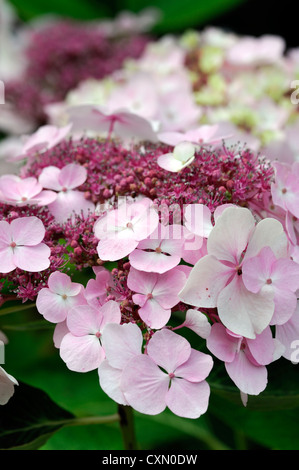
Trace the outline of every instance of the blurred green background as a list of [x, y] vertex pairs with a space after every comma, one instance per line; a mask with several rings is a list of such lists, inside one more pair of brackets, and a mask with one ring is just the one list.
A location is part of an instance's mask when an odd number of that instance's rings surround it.
[[[248, 408], [242, 406], [238, 393], [229, 383], [227, 390], [232, 391], [226, 396], [222, 393], [217, 376], [211, 378], [214, 386], [208, 412], [198, 420], [181, 419], [166, 411], [160, 415], [152, 417], [135, 413], [136, 433], [140, 449], [170, 450], [233, 449], [299, 449], [299, 440], [297, 426], [299, 415], [299, 375], [289, 383], [286, 379], [289, 365], [282, 360], [280, 371], [274, 381], [273, 390], [252, 406], [250, 399]], [[121, 11], [126, 10], [137, 12], [148, 6], [158, 7], [162, 13], [162, 18], [152, 32], [158, 36], [169, 33], [179, 33], [190, 28], [200, 29], [210, 25], [224, 27], [240, 34], [279, 34], [285, 38], [288, 45], [294, 47], [296, 43], [295, 15], [289, 15], [293, 4], [284, 1], [284, 10], [279, 12], [273, 4], [269, 15], [269, 2], [238, 0], [212, 0], [206, 1], [182, 0], [112, 0], [106, 3], [93, 0], [50, 0], [41, 2], [37, 0], [11, 0], [20, 19], [27, 21], [45, 14], [53, 14], [84, 20], [113, 17]], [[96, 372], [80, 374], [69, 371], [59, 357], [59, 351], [53, 347], [51, 324], [42, 329], [30, 328], [30, 323], [41, 319], [35, 312], [24, 312], [1, 317], [1, 328], [8, 335], [10, 342], [6, 350], [7, 371], [22, 381], [46, 391], [56, 403], [77, 416], [106, 415], [116, 412], [116, 405], [100, 389]], [[102, 450], [124, 449], [118, 423], [112, 424], [61, 428], [41, 448], [47, 450]], [[288, 395], [279, 392], [285, 384]]]

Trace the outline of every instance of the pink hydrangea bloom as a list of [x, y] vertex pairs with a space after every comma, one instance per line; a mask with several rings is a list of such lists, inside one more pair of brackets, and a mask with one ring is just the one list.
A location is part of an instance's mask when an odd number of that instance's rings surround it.
[[225, 362], [225, 367], [228, 374], [235, 384], [244, 394], [257, 395], [261, 393], [267, 386], [267, 370], [265, 366], [277, 359], [276, 351], [277, 347], [269, 327], [263, 330], [261, 334], [257, 335], [255, 339], [249, 339], [233, 333], [225, 328], [225, 326], [219, 323], [214, 323], [211, 328], [211, 332], [207, 340], [207, 347], [217, 358]]
[[265, 246], [269, 246], [277, 258], [286, 257], [288, 244], [287, 238], [280, 222], [271, 218], [267, 218], [261, 221], [256, 225], [255, 220], [249, 209], [237, 207], [227, 207], [217, 221], [209, 236], [207, 243], [207, 255], [200, 259], [193, 268], [185, 286], [179, 294], [180, 299], [187, 304], [199, 307], [213, 308], [217, 307], [219, 317], [225, 326], [236, 334], [253, 339], [256, 334], [260, 334], [270, 323], [274, 312], [273, 292], [266, 290], [256, 293], [249, 291], [244, 284], [242, 277], [242, 268], [245, 261], [257, 255]]
[[145, 198], [133, 203], [122, 203], [118, 209], [110, 211], [102, 217], [98, 219], [94, 226], [94, 232], [96, 237], [100, 240], [97, 248], [100, 259], [108, 261], [113, 261], [118, 260], [127, 256], [137, 247], [139, 242], [145, 239], [155, 230], [158, 225], [159, 219], [158, 214], [149, 199]]
[[159, 224], [157, 228], [147, 239], [140, 241], [137, 247], [129, 256], [129, 260], [131, 264], [135, 269], [147, 272], [154, 272], [162, 274], [170, 270], [179, 264], [181, 260], [181, 251], [184, 241], [181, 225], [170, 225], [166, 226]]
[[82, 185], [86, 180], [87, 176], [87, 171], [83, 166], [73, 163], [71, 163], [60, 169], [54, 166], [45, 167], [42, 171], [39, 177], [39, 181], [42, 186], [57, 192], [57, 196], [55, 201], [49, 205], [49, 210], [54, 216], [57, 222], [63, 223], [75, 213], [80, 215], [83, 211], [84, 215], [94, 211], [94, 204], [86, 199], [83, 192], [76, 189]]
[[19, 385], [16, 379], [5, 371], [1, 366], [0, 368], [0, 405], [4, 405], [7, 403], [14, 393], [14, 389], [15, 385]]
[[195, 419], [207, 411], [210, 392], [209, 385], [205, 380], [212, 368], [213, 362], [211, 356], [192, 349], [188, 341], [170, 330], [165, 329], [155, 333], [147, 345], [147, 354], [140, 354], [127, 363], [121, 377], [121, 389], [129, 405], [141, 413], [154, 415], [162, 412], [167, 407], [178, 416]]
[[178, 293], [181, 289], [186, 281], [186, 275], [178, 266], [163, 274], [144, 272], [131, 268], [129, 273], [127, 282], [129, 289], [137, 293], [132, 296], [134, 303], [140, 306], [138, 313], [144, 322], [153, 329], [159, 329], [166, 325], [171, 315], [171, 310], [179, 301]]
[[68, 313], [72, 307], [86, 303], [84, 295], [84, 289], [82, 285], [76, 282], [72, 282], [70, 276], [57, 270], [48, 277], [48, 287], [40, 290], [37, 297], [36, 302], [37, 309], [42, 316], [47, 320], [53, 323], [58, 323], [63, 322], [66, 318]]
[[107, 302], [102, 306], [98, 308], [93, 307], [89, 305], [82, 305], [73, 307], [68, 314], [66, 322], [69, 332], [63, 338], [60, 344], [60, 355], [70, 370], [81, 372], [87, 372], [98, 368], [105, 357], [105, 353], [101, 343], [101, 339], [104, 326], [109, 323], [115, 323], [119, 324], [121, 320], [121, 314], [119, 306], [116, 302], [111, 300]]
[[249, 259], [244, 262], [242, 270], [243, 272], [243, 281], [246, 288], [252, 292], [256, 293], [264, 289], [272, 291], [274, 295], [273, 299], [275, 304], [274, 314], [270, 324], [282, 324], [289, 320], [296, 308], [297, 304], [297, 297], [296, 292], [299, 287], [299, 265], [290, 259], [286, 258], [276, 259], [270, 247], [264, 247], [257, 256]]
[[56, 199], [57, 195], [54, 191], [44, 191], [41, 183], [37, 181], [37, 179], [33, 177], [24, 178], [22, 179], [16, 175], [4, 175], [0, 177], [0, 201], [7, 204], [21, 206], [31, 204], [31, 205], [35, 204], [39, 206], [47, 205], [51, 203]]
[[4, 273], [8, 273], [17, 268], [31, 272], [38, 272], [47, 269], [51, 263], [49, 259], [51, 252], [50, 248], [42, 241], [45, 235], [45, 228], [41, 220], [34, 216], [29, 217], [23, 217], [15, 219], [10, 223], [6, 221], [0, 221], [0, 272]]

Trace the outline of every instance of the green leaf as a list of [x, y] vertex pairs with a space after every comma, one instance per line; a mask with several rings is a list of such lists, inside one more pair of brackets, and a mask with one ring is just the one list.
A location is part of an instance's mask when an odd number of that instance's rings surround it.
[[36, 449], [42, 446], [52, 434], [74, 419], [74, 415], [54, 403], [46, 393], [39, 389], [21, 382], [15, 389], [15, 393], [6, 405], [0, 407], [0, 450], [11, 449]]
[[109, 10], [106, 5], [102, 2], [75, 0], [66, 0], [62, 1], [58, 0], [45, 0], [41, 2], [40, 0], [26, 0], [26, 3], [22, 0], [11, 0], [12, 5], [16, 8], [17, 13], [21, 19], [26, 21], [44, 15], [55, 15], [73, 18], [80, 20], [89, 20], [109, 15]]
[[162, 18], [153, 31], [161, 33], [170, 32], [177, 30], [181, 30], [185, 28], [198, 27], [218, 16], [228, 10], [244, 2], [244, 0], [201, 0], [203, 1], [185, 0], [182, 4], [182, 0], [151, 0], [128, 0], [125, 2], [126, 8], [136, 12], [148, 7], [156, 7], [162, 12]]

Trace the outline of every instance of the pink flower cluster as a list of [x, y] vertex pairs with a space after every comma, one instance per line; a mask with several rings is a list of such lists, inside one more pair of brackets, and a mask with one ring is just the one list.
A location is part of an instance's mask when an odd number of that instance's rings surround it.
[[[131, 406], [142, 413], [157, 414], [167, 407], [180, 416], [196, 418], [207, 410], [210, 394], [209, 375], [213, 366], [213, 356], [222, 361], [229, 376], [240, 392], [245, 404], [248, 395], [258, 395], [267, 388], [267, 366], [282, 356], [292, 360], [291, 342], [296, 339], [298, 310], [296, 293], [299, 288], [299, 265], [297, 261], [296, 214], [297, 180], [296, 165], [274, 164], [258, 158], [247, 149], [216, 146], [209, 149], [199, 148], [194, 144], [179, 146], [178, 154], [182, 162], [192, 145], [191, 161], [175, 171], [160, 166], [162, 155], [172, 158], [177, 146], [148, 142], [123, 146], [119, 141], [88, 138], [66, 138], [64, 129], [59, 134], [50, 127], [43, 129], [27, 140], [26, 163], [19, 176], [3, 175], [0, 179], [2, 219], [1, 224], [1, 270], [13, 285], [13, 291], [24, 300], [35, 299], [38, 311], [46, 320], [55, 324], [54, 342], [68, 368], [82, 373], [98, 369], [101, 388], [116, 402]], [[93, 275], [87, 283], [74, 282], [64, 267], [68, 261], [78, 271], [93, 268]], [[205, 352], [194, 349], [184, 335], [189, 328], [207, 343]], [[173, 322], [177, 315], [181, 322]]]

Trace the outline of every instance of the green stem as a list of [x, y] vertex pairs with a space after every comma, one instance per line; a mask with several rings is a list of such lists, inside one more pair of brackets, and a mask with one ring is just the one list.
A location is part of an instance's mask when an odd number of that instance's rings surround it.
[[128, 406], [118, 405], [118, 412], [120, 420], [120, 426], [125, 450], [137, 450], [137, 445], [134, 426], [134, 419], [133, 412], [132, 408]]
[[15, 313], [25, 310], [26, 310], [37, 307], [36, 306], [37, 305], [34, 303], [30, 304], [17, 306], [14, 306], [3, 309], [1, 310], [0, 308], [0, 316], [3, 316], [8, 314]]
[[116, 413], [112, 415], [102, 416], [94, 416], [88, 417], [76, 418], [69, 420], [67, 420], [64, 424], [64, 426], [82, 426], [96, 424], [106, 424], [115, 422], [120, 421], [120, 417], [118, 413]]

